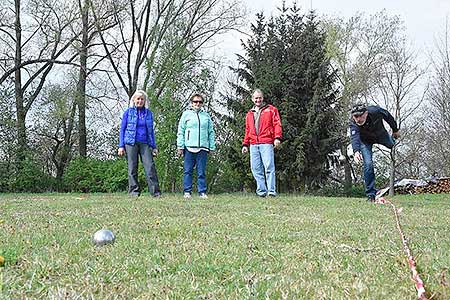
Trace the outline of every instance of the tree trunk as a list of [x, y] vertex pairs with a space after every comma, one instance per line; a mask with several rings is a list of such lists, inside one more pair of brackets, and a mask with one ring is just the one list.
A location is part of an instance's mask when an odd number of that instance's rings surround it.
[[396, 150], [396, 146], [394, 146], [391, 151], [390, 158], [390, 174], [389, 191], [389, 195], [390, 197], [394, 196], [394, 191], [395, 173], [395, 160]]
[[352, 176], [351, 167], [349, 159], [350, 159], [347, 154], [347, 150], [345, 146], [343, 144], [341, 147], [341, 153], [345, 156], [344, 165], [344, 192], [347, 197], [350, 197], [352, 193], [352, 182], [353, 184]]
[[305, 193], [306, 191], [306, 183], [305, 176], [302, 176], [302, 174], [299, 178], [299, 182], [298, 191], [301, 193]]
[[79, 80], [78, 80], [76, 97], [77, 97], [78, 112], [79, 148], [79, 153], [81, 157], [87, 157], [87, 140], [86, 117], [86, 92], [87, 70], [87, 58], [88, 36], [88, 0], [85, 0], [82, 8], [80, 2], [80, 9], [82, 16], [82, 37], [80, 51], [79, 53], [80, 57], [80, 61]]
[[25, 152], [27, 147], [26, 130], [25, 121], [26, 117], [26, 113], [23, 96], [22, 85], [21, 70], [20, 66], [22, 61], [21, 36], [20, 4], [20, 0], [15, 0], [15, 33], [16, 39], [15, 48], [15, 70], [14, 74], [16, 109], [16, 113], [17, 121], [16, 119], [17, 139], [18, 144], [17, 157], [18, 161], [22, 161], [25, 157]]
[[75, 120], [75, 115], [77, 104], [73, 102], [66, 130], [64, 130], [64, 141], [62, 145], [60, 160], [59, 164], [59, 168], [57, 168], [57, 173], [56, 178], [61, 181], [66, 167], [69, 162], [71, 158], [72, 138], [72, 134], [74, 126]]
[[350, 197], [352, 194], [352, 186], [353, 182], [352, 178], [351, 167], [350, 163], [347, 158], [346, 159], [344, 162], [344, 192], [347, 197]]

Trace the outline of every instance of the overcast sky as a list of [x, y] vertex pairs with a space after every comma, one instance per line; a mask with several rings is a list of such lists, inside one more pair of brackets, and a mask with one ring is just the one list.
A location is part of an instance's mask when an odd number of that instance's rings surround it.
[[[408, 37], [415, 47], [429, 53], [434, 46], [435, 40], [444, 33], [446, 18], [450, 16], [450, 0], [369, 0], [298, 0], [297, 3], [304, 11], [309, 11], [311, 8], [315, 10], [319, 16], [336, 16], [348, 18], [354, 15], [358, 12], [363, 12], [369, 15], [385, 9], [389, 15], [398, 15], [406, 26]], [[281, 6], [283, 0], [242, 0], [243, 3], [250, 13], [250, 19], [253, 23], [255, 13], [264, 11], [265, 15], [269, 16], [276, 13], [276, 8]], [[228, 55], [233, 52], [242, 52], [239, 40], [244, 36], [234, 33], [225, 39], [224, 45], [219, 45], [220, 48], [225, 50]], [[249, 26], [244, 30], [249, 33]], [[293, 2], [287, 0], [286, 3], [289, 4]]]

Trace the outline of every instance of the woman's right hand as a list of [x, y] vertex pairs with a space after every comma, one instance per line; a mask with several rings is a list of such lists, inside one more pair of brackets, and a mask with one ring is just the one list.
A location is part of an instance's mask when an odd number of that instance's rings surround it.
[[125, 148], [121, 147], [118, 149], [118, 155], [121, 156], [125, 155]]
[[184, 150], [182, 149], [177, 149], [177, 152], [178, 156], [183, 156], [184, 152]]

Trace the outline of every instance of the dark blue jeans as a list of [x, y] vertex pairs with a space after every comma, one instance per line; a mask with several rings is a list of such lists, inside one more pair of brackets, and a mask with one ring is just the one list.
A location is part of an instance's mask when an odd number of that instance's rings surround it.
[[206, 175], [206, 167], [208, 152], [204, 150], [202, 150], [197, 153], [192, 153], [185, 149], [184, 152], [184, 167], [183, 188], [184, 192], [192, 193], [193, 171], [195, 166], [197, 170], [197, 188], [199, 194], [207, 192]]
[[159, 183], [156, 170], [156, 167], [153, 159], [152, 148], [146, 144], [137, 143], [134, 145], [125, 145], [126, 153], [127, 154], [128, 168], [129, 194], [134, 195], [140, 195], [140, 190], [138, 182], [138, 161], [139, 156], [143, 164], [147, 182], [150, 195], [155, 195], [160, 193]]
[[[363, 157], [364, 170], [363, 171], [364, 175], [365, 189], [366, 195], [369, 197], [375, 197], [377, 191], [375, 187], [375, 177], [373, 161], [372, 159], [373, 155], [373, 144], [369, 144], [367, 143], [361, 142], [361, 153]], [[388, 134], [380, 137], [377, 143], [385, 146], [391, 150], [395, 143], [392, 137]]]

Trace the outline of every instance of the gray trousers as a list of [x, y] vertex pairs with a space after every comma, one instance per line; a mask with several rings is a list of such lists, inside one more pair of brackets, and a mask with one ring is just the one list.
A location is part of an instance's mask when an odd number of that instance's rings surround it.
[[126, 155], [127, 155], [128, 167], [129, 194], [136, 195], [140, 195], [140, 190], [138, 180], [138, 161], [140, 156], [141, 161], [143, 164], [149, 191], [150, 195], [156, 195], [160, 193], [159, 185], [156, 168], [155, 164], [153, 159], [152, 148], [146, 144], [138, 143], [134, 145], [125, 145]]

